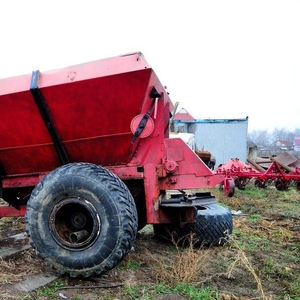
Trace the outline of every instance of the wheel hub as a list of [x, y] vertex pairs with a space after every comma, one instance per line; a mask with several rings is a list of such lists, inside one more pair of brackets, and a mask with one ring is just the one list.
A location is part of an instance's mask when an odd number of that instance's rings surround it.
[[101, 229], [101, 223], [99, 215], [93, 205], [88, 201], [82, 198], [75, 197], [70, 197], [58, 202], [53, 208], [49, 217], [49, 223], [50, 231], [55, 241], [61, 246], [69, 250], [77, 251], [85, 249], [92, 245], [100, 233]]
[[86, 215], [81, 212], [77, 212], [75, 213], [71, 216], [71, 222], [74, 227], [74, 228], [79, 229], [83, 229], [87, 222], [87, 218]]

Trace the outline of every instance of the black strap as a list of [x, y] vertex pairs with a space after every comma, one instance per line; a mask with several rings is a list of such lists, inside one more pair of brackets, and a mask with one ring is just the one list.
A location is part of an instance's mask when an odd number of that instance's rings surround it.
[[40, 89], [38, 87], [38, 82], [40, 74], [40, 72], [35, 70], [32, 74], [30, 89], [32, 95], [38, 108], [46, 127], [53, 142], [53, 143], [61, 164], [66, 164], [70, 162], [70, 161], [63, 144], [61, 140], [55, 127], [45, 100], [42, 94]]

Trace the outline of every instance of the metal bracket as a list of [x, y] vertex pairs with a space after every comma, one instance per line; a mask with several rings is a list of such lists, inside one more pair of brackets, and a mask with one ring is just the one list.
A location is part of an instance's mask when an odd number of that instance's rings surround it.
[[141, 119], [134, 133], [134, 135], [131, 143], [134, 144], [137, 139], [141, 134], [145, 128], [148, 121], [152, 112], [155, 103], [155, 117], [156, 119], [157, 99], [161, 97], [161, 95], [153, 85], [153, 87], [149, 95], [151, 99], [152, 97], [152, 103], [148, 110]]
[[208, 192], [196, 193], [191, 195], [187, 195], [187, 194], [183, 192], [184, 193], [178, 193], [174, 194], [168, 199], [162, 199], [160, 203], [160, 207], [165, 208], [182, 208], [195, 207], [199, 207], [216, 203], [216, 198], [213, 196]]

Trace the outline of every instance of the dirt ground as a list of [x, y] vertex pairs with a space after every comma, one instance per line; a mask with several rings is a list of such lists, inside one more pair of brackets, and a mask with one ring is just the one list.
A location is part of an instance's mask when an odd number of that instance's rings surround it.
[[[234, 196], [230, 198], [225, 197], [217, 188], [212, 191], [221, 203], [229, 207], [233, 211], [234, 225], [234, 231], [228, 243], [220, 247], [194, 249], [197, 256], [192, 263], [197, 263], [197, 268], [192, 270], [193, 266], [185, 266], [179, 271], [191, 277], [177, 277], [187, 279], [192, 287], [204, 287], [216, 291], [215, 298], [211, 296], [204, 299], [221, 299], [225, 300], [248, 299], [300, 299], [300, 192], [293, 187], [286, 191], [278, 191], [272, 186], [261, 191], [248, 185], [244, 191], [237, 190]], [[61, 277], [44, 287], [34, 291], [24, 293], [14, 289], [14, 284], [48, 269], [31, 248], [0, 260], [0, 299], [85, 299], [89, 300], [98, 299], [144, 299], [179, 300], [196, 299], [171, 287], [176, 285], [172, 279], [179, 275], [170, 266], [173, 260], [179, 269], [182, 256], [182, 249], [176, 250], [175, 246], [166, 242], [157, 240], [154, 236], [151, 226], [146, 226], [138, 235], [134, 249], [119, 266], [98, 278], [82, 279], [73, 279], [66, 276]], [[0, 238], [24, 231], [24, 218], [2, 218], [0, 222]], [[193, 279], [191, 272], [197, 270], [197, 275]], [[161, 266], [171, 270], [168, 275]], [[158, 287], [163, 285], [166, 289], [158, 291]]]

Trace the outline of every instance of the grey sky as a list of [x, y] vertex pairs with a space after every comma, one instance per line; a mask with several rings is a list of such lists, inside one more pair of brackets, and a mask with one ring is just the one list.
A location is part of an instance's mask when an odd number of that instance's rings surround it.
[[141, 51], [155, 71], [163, 84], [167, 86], [173, 102], [179, 101], [179, 108], [185, 107], [195, 118], [243, 118], [249, 115], [249, 130], [258, 129], [267, 129], [271, 131], [276, 127], [292, 130], [300, 127], [299, 115], [300, 107], [300, 1], [295, 1], [257, 0], [247, 1], [175, 1], [168, 0], [136, 1], [131, 0], [89, 1], [61, 1], [11, 0], [1, 2], [0, 7], [1, 44], [0, 69], [0, 78], [30, 73], [35, 70], [45, 71], [127, 53]]

